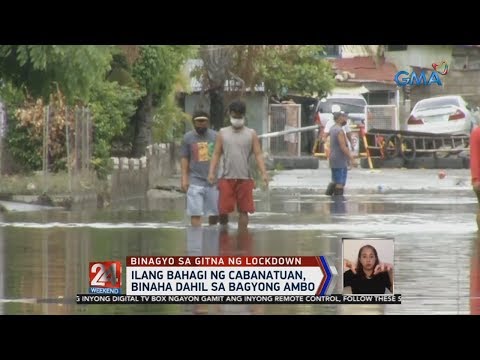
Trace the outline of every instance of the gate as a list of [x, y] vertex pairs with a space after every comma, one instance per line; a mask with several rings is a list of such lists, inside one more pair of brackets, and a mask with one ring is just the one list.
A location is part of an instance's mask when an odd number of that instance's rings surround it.
[[[57, 107], [48, 105], [44, 107], [43, 122], [43, 139], [42, 154], [43, 192], [48, 191], [50, 184], [51, 159], [52, 155], [66, 150], [66, 166], [68, 173], [68, 188], [70, 192], [76, 193], [80, 193], [87, 189], [92, 188], [95, 178], [95, 173], [92, 168], [91, 163], [93, 144], [93, 123], [89, 108], [82, 107]], [[58, 140], [63, 137], [65, 141], [62, 145]], [[52, 141], [55, 137], [58, 141]], [[61, 136], [59, 132], [63, 133]]]
[[[269, 110], [268, 133], [297, 129], [301, 127], [301, 104], [273, 104], [269, 106]], [[271, 155], [277, 156], [281, 155], [294, 156], [300, 156], [301, 152], [301, 137], [299, 133], [295, 132], [291, 132], [282, 136], [272, 137], [268, 137], [268, 150]]]
[[365, 131], [369, 133], [372, 129], [381, 130], [400, 130], [399, 118], [398, 113], [398, 107], [395, 105], [367, 105], [365, 108]]

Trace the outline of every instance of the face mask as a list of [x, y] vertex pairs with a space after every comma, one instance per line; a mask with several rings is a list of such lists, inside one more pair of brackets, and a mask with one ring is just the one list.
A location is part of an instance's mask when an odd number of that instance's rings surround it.
[[202, 127], [195, 127], [196, 132], [200, 135], [204, 135], [206, 133], [207, 129], [208, 128]]
[[245, 119], [243, 118], [234, 118], [230, 117], [230, 121], [233, 127], [236, 128], [240, 128], [245, 125], [244, 124]]

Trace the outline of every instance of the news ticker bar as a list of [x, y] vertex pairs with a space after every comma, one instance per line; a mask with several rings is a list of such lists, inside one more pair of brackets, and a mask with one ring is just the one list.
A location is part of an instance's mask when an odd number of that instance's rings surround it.
[[77, 304], [149, 304], [401, 304], [401, 294], [377, 295], [367, 295], [335, 294], [322, 296], [310, 295], [108, 295], [78, 294], [76, 300]]

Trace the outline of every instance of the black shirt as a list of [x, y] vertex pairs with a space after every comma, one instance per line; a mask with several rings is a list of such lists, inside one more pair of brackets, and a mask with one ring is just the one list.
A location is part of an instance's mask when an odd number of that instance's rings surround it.
[[362, 278], [354, 273], [350, 270], [349, 270], [344, 273], [344, 287], [351, 286], [353, 294], [384, 294], [386, 288], [390, 289], [392, 285], [389, 277], [388, 272], [382, 272], [378, 274], [371, 277], [370, 279], [366, 278]]

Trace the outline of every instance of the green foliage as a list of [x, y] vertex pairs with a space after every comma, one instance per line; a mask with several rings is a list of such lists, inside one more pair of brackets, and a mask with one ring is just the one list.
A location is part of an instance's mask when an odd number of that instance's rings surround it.
[[230, 71], [244, 81], [246, 86], [251, 88], [263, 83], [267, 92], [273, 95], [283, 96], [287, 94], [310, 95], [316, 94], [322, 96], [332, 89], [335, 83], [333, 71], [329, 62], [321, 57], [323, 53], [323, 46], [313, 45], [250, 45], [246, 46], [234, 46]]
[[10, 114], [8, 123], [7, 132], [8, 135], [5, 139], [9, 151], [11, 155], [15, 160], [16, 164], [25, 172], [28, 172], [42, 169], [42, 151], [43, 141], [37, 137], [32, 135], [32, 128], [17, 126], [19, 123], [14, 114]]
[[131, 116], [136, 112], [136, 103], [143, 93], [139, 90], [124, 86], [120, 86], [117, 82], [104, 82], [94, 89], [92, 91], [89, 107], [92, 111], [94, 124], [94, 149], [92, 163], [96, 169], [99, 176], [103, 177], [108, 169], [107, 164], [110, 156], [111, 144], [113, 138], [121, 134], [127, 125]]
[[133, 76], [139, 85], [149, 92], [167, 97], [176, 82], [178, 74], [186, 60], [195, 54], [196, 48], [191, 46], [168, 46], [146, 45], [140, 47], [140, 56], [133, 65], [132, 72]]
[[[138, 55], [132, 65], [132, 75], [140, 88], [144, 89], [147, 95], [142, 101], [145, 101], [138, 106], [143, 107], [142, 116], [136, 116], [133, 128], [137, 127], [135, 132], [135, 137], [133, 145], [133, 155], [139, 155], [144, 153], [144, 148], [151, 136], [155, 141], [167, 141], [176, 137], [179, 130], [178, 125], [185, 116], [177, 107], [174, 93], [178, 85], [182, 82], [181, 75], [185, 61], [196, 53], [196, 48], [192, 46], [160, 46], [146, 45], [139, 47]], [[153, 130], [152, 135], [147, 124], [150, 120], [153, 114], [153, 122], [152, 126]]]
[[172, 91], [157, 110], [154, 116], [153, 133], [153, 142], [168, 143], [180, 139], [184, 132], [186, 124], [191, 118], [191, 116], [182, 111], [178, 106], [176, 100], [176, 94]]
[[5, 83], [0, 88], [0, 98], [6, 105], [6, 109], [8, 113], [7, 135], [4, 141], [11, 155], [16, 160], [16, 165], [24, 171], [29, 172], [35, 170], [40, 170], [42, 167], [42, 141], [34, 137], [31, 129], [17, 126], [19, 123], [15, 115], [15, 110], [24, 103], [25, 97], [21, 90], [9, 83]]
[[315, 93], [323, 95], [333, 88], [335, 83], [333, 71], [329, 62], [318, 57], [323, 50], [322, 46], [306, 46], [292, 45], [290, 46], [267, 46], [261, 57], [257, 67], [258, 75], [263, 81], [268, 92], [282, 96], [288, 93], [296, 93], [300, 95], [311, 95]]
[[175, 82], [176, 86], [170, 92], [159, 107], [155, 111], [153, 126], [153, 141], [156, 142], [165, 143], [181, 139], [184, 133], [187, 122], [191, 121], [191, 116], [188, 114], [182, 111], [178, 104], [177, 97], [177, 93], [188, 88], [189, 84], [189, 80], [184, 73], [177, 73], [177, 78]]
[[10, 108], [15, 109], [19, 107], [24, 103], [25, 97], [22, 91], [8, 82], [0, 86], [0, 100], [6, 104], [7, 112]]
[[[15, 114], [28, 98], [30, 106], [39, 98], [48, 103], [52, 94], [64, 94], [67, 104], [60, 105], [80, 105], [89, 107], [92, 112], [94, 123], [94, 147], [92, 163], [100, 175], [105, 175], [113, 139], [122, 134], [130, 134], [129, 142], [133, 143], [134, 132], [127, 128], [131, 119], [139, 120], [134, 116], [148, 94], [153, 98], [153, 106], [154, 122], [153, 127], [156, 141], [169, 141], [176, 138], [183, 128], [183, 122], [188, 116], [178, 109], [174, 91], [186, 81], [178, 76], [182, 71], [182, 66], [187, 59], [194, 56], [197, 48], [193, 46], [80, 46], [58, 45], [0, 45], [0, 96], [7, 106], [9, 114], [9, 127], [6, 141], [16, 161], [27, 169], [41, 169], [42, 141], [34, 137], [30, 126], [20, 125], [20, 119], [15, 119]], [[62, 167], [60, 163], [52, 168]]]
[[69, 45], [0, 45], [0, 78], [7, 82], [11, 82], [15, 87], [26, 90], [33, 98], [41, 97], [47, 102], [51, 93], [58, 89], [63, 93], [70, 102], [79, 99], [87, 102], [91, 91], [98, 83], [104, 81], [106, 73], [109, 69], [112, 58], [110, 46], [87, 45], [83, 46]]

